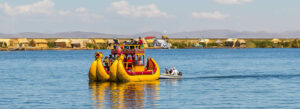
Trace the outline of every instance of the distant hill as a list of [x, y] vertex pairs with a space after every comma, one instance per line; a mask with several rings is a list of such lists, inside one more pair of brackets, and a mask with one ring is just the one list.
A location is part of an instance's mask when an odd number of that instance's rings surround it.
[[[254, 32], [244, 31], [223, 30], [202, 30], [200, 31], [181, 32], [166, 34], [171, 38], [300, 38], [300, 31], [290, 31], [278, 33], [267, 32], [263, 31]], [[154, 31], [148, 32], [135, 34], [131, 35], [124, 35], [108, 34], [104, 33], [88, 32], [75, 31], [73, 32], [69, 32], [49, 33], [27, 32], [15, 34], [10, 34], [0, 33], [0, 38], [20, 38], [24, 37], [29, 38], [133, 38], [149, 36], [154, 36], [159, 37], [165, 33]]]

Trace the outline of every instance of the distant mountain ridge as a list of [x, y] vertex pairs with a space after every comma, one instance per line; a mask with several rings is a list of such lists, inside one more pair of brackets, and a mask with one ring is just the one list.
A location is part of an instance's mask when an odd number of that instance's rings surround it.
[[[202, 30], [200, 31], [180, 32], [176, 33], [172, 33], [166, 34], [171, 38], [300, 38], [300, 31], [291, 31], [276, 33], [269, 32], [263, 31], [254, 32], [244, 31], [223, 30]], [[48, 33], [28, 32], [21, 33], [15, 34], [10, 34], [0, 33], [0, 38], [52, 38], [133, 38], [149, 36], [154, 36], [159, 37], [163, 35], [164, 35], [164, 33], [155, 31], [141, 33], [130, 35], [109, 34], [104, 33], [90, 32], [75, 31], [73, 32], [68, 32]]]

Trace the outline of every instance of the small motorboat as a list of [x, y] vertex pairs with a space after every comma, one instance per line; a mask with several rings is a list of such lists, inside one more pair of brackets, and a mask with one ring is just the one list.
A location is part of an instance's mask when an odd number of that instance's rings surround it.
[[165, 74], [160, 74], [159, 79], [181, 79], [182, 77], [182, 72], [179, 72], [174, 66], [169, 72], [168, 68], [165, 68], [166, 72]]
[[160, 79], [181, 79], [182, 78], [182, 74], [181, 71], [179, 75], [177, 75], [165, 74], [161, 74], [159, 78]]

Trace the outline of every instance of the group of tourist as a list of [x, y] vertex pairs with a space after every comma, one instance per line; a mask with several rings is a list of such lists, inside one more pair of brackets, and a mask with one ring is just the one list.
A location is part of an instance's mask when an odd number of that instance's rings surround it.
[[[138, 56], [137, 59], [137, 61], [134, 56], [130, 57], [132, 56], [128, 56], [124, 61], [126, 64], [127, 62], [127, 70], [131, 70], [134, 64], [135, 65], [143, 65], [143, 63], [142, 56]], [[136, 45], [140, 45], [139, 48], [139, 49], [143, 48], [143, 39], [142, 41], [141, 37], [139, 37], [139, 41], [134, 41], [136, 40], [132, 39], [128, 42], [125, 41], [122, 45], [119, 46], [121, 47], [116, 48], [117, 46], [114, 47], [114, 49], [128, 49], [130, 48], [125, 48], [125, 44]], [[112, 64], [116, 58], [115, 56], [109, 55], [109, 57], [106, 56], [103, 62], [105, 63], [105, 67], [108, 72], [109, 70], [109, 68]], [[114, 39], [114, 42], [115, 44], [119, 44], [119, 40], [118, 39]]]
[[112, 61], [113, 63], [115, 59], [116, 61], [116, 57], [111, 55], [110, 54], [108, 58], [107, 55], [103, 61], [105, 63], [105, 67], [108, 72], [109, 70], [110, 65], [111, 67]]

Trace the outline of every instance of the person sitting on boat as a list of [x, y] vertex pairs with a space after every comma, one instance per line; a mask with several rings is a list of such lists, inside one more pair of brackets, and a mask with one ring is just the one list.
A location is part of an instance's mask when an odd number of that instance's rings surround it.
[[107, 56], [106, 56], [104, 60], [106, 70], [110, 69], [109, 68], [109, 60]]
[[171, 75], [176, 76], [178, 76], [179, 72], [174, 66], [172, 69]]
[[143, 61], [141, 56], [139, 56], [138, 59], [138, 65], [143, 65]]
[[170, 74], [170, 70], [169, 72], [168, 68], [165, 68], [165, 72], [166, 74]]

